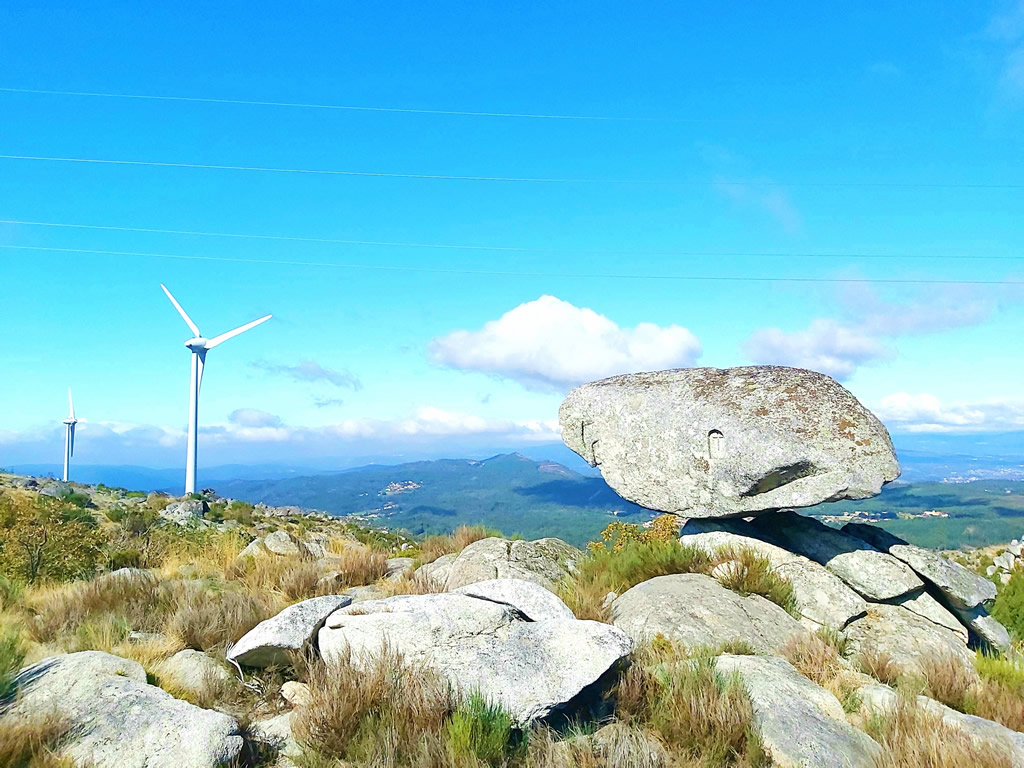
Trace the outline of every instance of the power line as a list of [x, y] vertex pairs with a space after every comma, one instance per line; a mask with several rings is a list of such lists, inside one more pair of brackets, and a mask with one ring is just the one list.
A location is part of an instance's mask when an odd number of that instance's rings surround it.
[[0, 245], [4, 249], [64, 253], [144, 257], [185, 260], [295, 266], [406, 272], [418, 272], [486, 276], [563, 278], [573, 279], [582, 278], [649, 280], [740, 282], [822, 283], [836, 284], [857, 283], [882, 284], [959, 285], [1024, 285], [1024, 280], [957, 280], [878, 278], [821, 278], [734, 276], [715, 276], [621, 273], [565, 273], [506, 270], [476, 270], [438, 267], [343, 263], [187, 255], [158, 253], [9, 245]]
[[[30, 161], [172, 168], [345, 176], [494, 182], [517, 182], [559, 184], [601, 184], [657, 186], [706, 186], [706, 182], [680, 179], [616, 179], [541, 177], [517, 177], [407, 173], [249, 166], [88, 158], [80, 158], [0, 154], [0, 159]], [[759, 180], [714, 180], [715, 185], [743, 187], [873, 188], [936, 189], [1024, 189], [1024, 184], [1009, 184], [901, 182], [778, 182]]]
[[200, 231], [33, 221], [13, 219], [0, 219], [1, 224], [122, 232], [195, 236], [327, 244], [496, 252], [568, 254], [584, 255], [591, 254], [624, 256], [689, 257], [759, 257], [845, 259], [937, 259], [1022, 261], [1024, 256], [1010, 255], [961, 254], [950, 255], [932, 254], [890, 254], [803, 252], [711, 251], [646, 251], [603, 249], [575, 249], [511, 246], [495, 246], [364, 240]]
[[259, 106], [347, 111], [418, 114], [450, 116], [462, 116], [610, 122], [711, 122], [715, 119], [688, 119], [626, 116], [622, 117], [606, 116], [472, 111], [384, 107], [234, 99], [99, 92], [83, 92], [0, 87], [0, 92], [29, 94], [174, 102], [204, 103], [232, 105]]

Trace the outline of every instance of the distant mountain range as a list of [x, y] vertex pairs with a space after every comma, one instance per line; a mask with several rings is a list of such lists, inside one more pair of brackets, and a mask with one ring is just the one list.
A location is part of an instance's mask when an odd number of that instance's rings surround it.
[[322, 509], [337, 515], [354, 515], [369, 522], [426, 534], [447, 532], [461, 524], [480, 524], [500, 530], [507, 535], [520, 534], [528, 538], [555, 536], [579, 545], [595, 538], [614, 518], [638, 522], [649, 520], [653, 513], [619, 498], [600, 477], [586, 476], [555, 462], [533, 460], [519, 453], [499, 455], [480, 461], [462, 459], [417, 462], [392, 466], [369, 466], [338, 472], [280, 479], [237, 480], [217, 485], [219, 494], [272, 505], [294, 505]]

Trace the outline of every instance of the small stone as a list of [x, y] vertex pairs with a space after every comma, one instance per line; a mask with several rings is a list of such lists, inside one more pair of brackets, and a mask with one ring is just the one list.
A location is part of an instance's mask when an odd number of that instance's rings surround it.
[[283, 699], [293, 707], [299, 707], [308, 704], [310, 700], [310, 690], [308, 685], [304, 683], [296, 681], [286, 681], [281, 688], [281, 695]]

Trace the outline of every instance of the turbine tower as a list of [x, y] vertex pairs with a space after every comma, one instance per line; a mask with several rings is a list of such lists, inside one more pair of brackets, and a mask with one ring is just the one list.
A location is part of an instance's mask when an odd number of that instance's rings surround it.
[[65, 426], [65, 440], [64, 453], [63, 474], [62, 476], [63, 482], [68, 482], [70, 460], [73, 455], [74, 449], [74, 445], [75, 427], [77, 423], [74, 410], [71, 390], [69, 386], [68, 392], [69, 404], [69, 417], [63, 422]]
[[196, 488], [196, 456], [197, 452], [198, 398], [201, 385], [207, 352], [222, 343], [270, 319], [271, 314], [210, 339], [203, 337], [199, 329], [165, 286], [161, 283], [161, 287], [177, 311], [194, 334], [194, 337], [186, 341], [185, 345], [191, 352], [191, 370], [189, 394], [189, 414], [185, 485], [185, 494], [194, 493]]

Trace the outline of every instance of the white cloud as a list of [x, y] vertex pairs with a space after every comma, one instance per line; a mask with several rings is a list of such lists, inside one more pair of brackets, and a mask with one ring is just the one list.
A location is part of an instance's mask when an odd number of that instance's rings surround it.
[[431, 341], [429, 352], [436, 362], [455, 368], [484, 372], [516, 380], [533, 387], [557, 389], [622, 373], [690, 366], [702, 352], [700, 342], [687, 328], [677, 325], [661, 326], [643, 322], [632, 328], [622, 328], [607, 317], [587, 308], [581, 308], [553, 296], [545, 295], [536, 300], [522, 304], [476, 331], [459, 330]]
[[715, 189], [739, 207], [758, 209], [773, 218], [787, 233], [796, 234], [802, 230], [802, 219], [786, 191], [768, 179], [759, 179], [746, 183], [718, 178], [712, 183]]
[[1024, 399], [1017, 398], [993, 399], [972, 403], [945, 404], [936, 396], [926, 393], [914, 394], [899, 392], [884, 397], [875, 412], [885, 423], [893, 428], [909, 432], [959, 432], [972, 433], [990, 431], [1006, 431], [1024, 428]]
[[314, 382], [325, 381], [339, 388], [346, 388], [358, 391], [362, 389], [362, 384], [359, 378], [346, 369], [337, 370], [326, 367], [313, 360], [304, 360], [295, 365], [287, 365], [271, 363], [266, 361], [257, 361], [250, 364], [255, 368], [283, 375], [298, 381]]
[[816, 318], [803, 330], [787, 331], [777, 328], [765, 328], [754, 331], [744, 344], [744, 352], [755, 363], [790, 365], [820, 371], [841, 380], [849, 378], [862, 365], [891, 358], [896, 355], [886, 342], [901, 336], [932, 333], [980, 324], [989, 318], [996, 306], [994, 300], [978, 299], [961, 290], [951, 290], [902, 303], [882, 301], [867, 284], [844, 285], [841, 302], [846, 308], [848, 317], [842, 321], [830, 318]]
[[233, 411], [229, 416], [229, 422], [240, 427], [248, 427], [252, 428], [265, 427], [276, 427], [281, 425], [281, 420], [279, 416], [261, 410], [244, 408]]
[[766, 328], [755, 331], [744, 344], [744, 351], [751, 360], [758, 363], [787, 365], [819, 371], [841, 380], [850, 377], [859, 365], [891, 356], [891, 352], [875, 338], [857, 329], [845, 327], [830, 319], [818, 318], [811, 322], [807, 329], [794, 332], [787, 332], [777, 328]]

